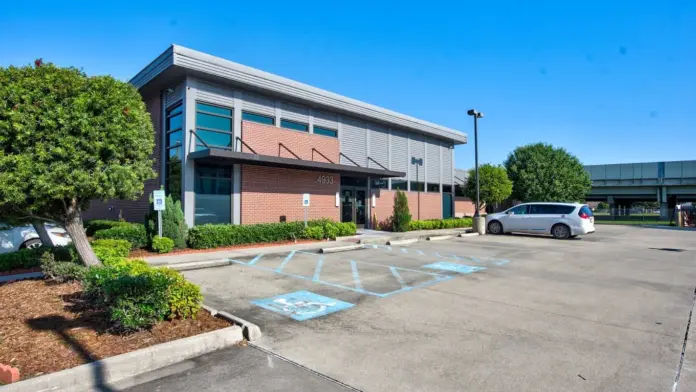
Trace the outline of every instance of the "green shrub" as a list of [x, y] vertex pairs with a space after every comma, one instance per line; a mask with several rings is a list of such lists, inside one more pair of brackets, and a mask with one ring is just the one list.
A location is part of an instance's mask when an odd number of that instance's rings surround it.
[[87, 271], [87, 267], [76, 262], [72, 261], [56, 261], [55, 255], [49, 252], [45, 252], [40, 258], [41, 268], [45, 276], [53, 280], [60, 282], [65, 282], [79, 280], [83, 279]]
[[145, 229], [142, 224], [128, 223], [130, 224], [113, 227], [109, 229], [105, 229], [99, 230], [94, 233], [94, 239], [111, 239], [126, 240], [130, 242], [132, 249], [145, 248], [147, 245], [147, 238]]
[[357, 227], [355, 223], [353, 222], [341, 222], [343, 223], [338, 223], [335, 225], [339, 228], [338, 236], [350, 236], [355, 235], [357, 231]]
[[325, 234], [324, 232], [324, 228], [321, 226], [311, 226], [313, 227], [308, 227], [304, 230], [303, 237], [305, 238], [319, 240], [323, 239]]
[[103, 290], [104, 285], [109, 281], [123, 275], [135, 276], [149, 271], [151, 268], [144, 260], [128, 260], [124, 258], [118, 261], [114, 260], [111, 264], [100, 267], [92, 267], [87, 270], [82, 280], [83, 290], [87, 296], [93, 300], [97, 305], [101, 305], [107, 302]]
[[125, 221], [111, 220], [90, 220], [84, 222], [84, 226], [87, 236], [93, 236], [96, 232], [96, 231], [113, 228], [114, 227], [127, 226], [131, 224]]
[[409, 227], [409, 223], [411, 220], [411, 216], [408, 205], [408, 201], [407, 197], [405, 193], [399, 190], [398, 189], [394, 197], [394, 204], [392, 218], [392, 228], [394, 232], [403, 232], [408, 231]]
[[165, 267], [153, 269], [153, 273], [163, 274], [167, 276], [171, 279], [172, 283], [169, 287], [168, 294], [169, 313], [167, 317], [170, 319], [177, 318], [184, 319], [191, 318], [195, 318], [200, 310], [203, 302], [203, 297], [198, 286], [190, 282], [186, 281], [184, 277], [178, 272], [168, 268]]
[[303, 236], [304, 224], [301, 222], [291, 222], [289, 223], [278, 223], [246, 225], [211, 225], [213, 224], [201, 225], [192, 227], [189, 231], [188, 243], [191, 248], [200, 249], [213, 248], [243, 244], [294, 240]]
[[133, 331], [150, 328], [158, 322], [163, 320], [169, 314], [168, 291], [172, 283], [170, 278], [163, 274], [152, 274], [146, 273], [138, 275], [121, 275], [104, 282], [103, 289], [105, 302], [108, 306], [110, 318], [116, 329], [123, 331]]
[[323, 227], [324, 235], [329, 239], [336, 239], [339, 233], [339, 229], [337, 225], [337, 224], [330, 222], [326, 223]]
[[[181, 249], [186, 247], [186, 242], [188, 234], [188, 227], [186, 224], [180, 201], [174, 201], [170, 195], [165, 198], [165, 209], [162, 213], [162, 236], [173, 240], [175, 248]], [[152, 209], [146, 217], [146, 223], [147, 237], [151, 244], [158, 233], [157, 212]], [[163, 254], [168, 252], [159, 252]]]
[[170, 252], [174, 249], [175, 243], [171, 238], [156, 236], [152, 238], [152, 250], [157, 252], [161, 254]]
[[40, 256], [41, 252], [37, 249], [21, 249], [15, 252], [0, 254], [0, 271], [8, 271], [16, 269], [21, 269], [38, 267], [40, 264]]
[[414, 220], [409, 223], [409, 231], [424, 230], [444, 229], [451, 228], [466, 228], [472, 226], [472, 218], [455, 218], [453, 219], [446, 219], [424, 220]]

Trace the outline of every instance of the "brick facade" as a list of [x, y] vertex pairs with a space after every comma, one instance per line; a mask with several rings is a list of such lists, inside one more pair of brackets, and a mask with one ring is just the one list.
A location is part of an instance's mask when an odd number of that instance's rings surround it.
[[[304, 209], [301, 204], [303, 193], [310, 193], [310, 205], [308, 212], [308, 219], [328, 218], [338, 222], [340, 208], [336, 207], [335, 198], [340, 186], [340, 178], [339, 174], [248, 165], [243, 165], [241, 171], [241, 223], [246, 224], [279, 222], [281, 216], [285, 216], [287, 221], [300, 221], [304, 219]], [[322, 184], [316, 180], [321, 176], [333, 176], [333, 184]]]
[[[475, 212], [475, 203], [468, 198], [463, 197], [459, 196], [455, 196], [455, 203], [454, 216], [456, 217], [473, 216]], [[480, 213], [485, 213], [485, 208], [480, 208]]]
[[97, 200], [92, 201], [89, 209], [83, 213], [83, 219], [117, 219], [121, 212], [124, 219], [130, 222], [136, 222], [140, 223], [144, 221], [145, 214], [149, 211], [149, 196], [152, 191], [159, 188], [161, 181], [159, 177], [161, 170], [161, 153], [162, 125], [161, 121], [162, 113], [162, 107], [160, 95], [156, 95], [145, 100], [147, 110], [150, 114], [155, 132], [155, 148], [153, 152], [154, 163], [153, 168], [158, 175], [157, 178], [145, 182], [143, 195], [134, 201], [130, 200], [117, 200], [117, 199], [105, 201]]
[[[418, 192], [405, 192], [408, 200], [409, 208], [413, 220], [442, 219], [442, 193], [420, 193], [420, 219], [418, 215], [419, 197]], [[375, 205], [372, 209], [372, 213], [379, 225], [385, 225], [393, 214], [394, 198], [396, 191], [383, 189], [373, 191], [376, 196]], [[373, 202], [370, 199], [369, 203]]]
[[[320, 162], [329, 162], [318, 153], [312, 151], [312, 147], [335, 163], [339, 163], [339, 155], [340, 147], [338, 139], [331, 137], [292, 130], [246, 121], [242, 121], [242, 140], [250, 146], [257, 154], [283, 157], [297, 159], [292, 153], [296, 154], [303, 160], [312, 160]], [[242, 152], [252, 152], [243, 145]], [[280, 147], [280, 142], [286, 147]]]

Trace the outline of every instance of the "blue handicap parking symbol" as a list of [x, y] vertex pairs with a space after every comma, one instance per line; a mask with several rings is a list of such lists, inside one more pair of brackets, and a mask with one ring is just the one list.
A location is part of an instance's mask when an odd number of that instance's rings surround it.
[[473, 266], [466, 265], [447, 262], [441, 262], [443, 261], [423, 266], [423, 268], [426, 268], [442, 270], [455, 272], [463, 274], [467, 274], [478, 271], [486, 269], [485, 267]]
[[251, 301], [251, 303], [263, 308], [280, 314], [298, 321], [303, 321], [353, 307], [356, 305], [335, 299], [323, 296], [307, 291], [303, 290], [270, 298]]

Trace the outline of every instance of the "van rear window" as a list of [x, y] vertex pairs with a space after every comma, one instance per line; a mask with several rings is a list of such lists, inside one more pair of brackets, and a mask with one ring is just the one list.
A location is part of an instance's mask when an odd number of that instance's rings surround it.
[[593, 216], [593, 213], [591, 209], [586, 205], [585, 205], [583, 206], [582, 206], [579, 212], [579, 214], [585, 213], [587, 215], [591, 217]]

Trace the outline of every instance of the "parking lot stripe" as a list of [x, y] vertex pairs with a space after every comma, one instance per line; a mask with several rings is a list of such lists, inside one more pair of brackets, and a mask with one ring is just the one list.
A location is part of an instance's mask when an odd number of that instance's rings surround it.
[[357, 290], [363, 290], [360, 280], [357, 264], [354, 260], [350, 260], [354, 283]]
[[259, 254], [253, 258], [253, 259], [246, 264], [250, 265], [254, 265], [258, 260], [262, 258], [264, 254]]
[[292, 259], [295, 254], [295, 252], [297, 251], [293, 250], [286, 257], [280, 265], [276, 268], [276, 272], [281, 272], [288, 262]]
[[395, 267], [391, 266], [390, 269], [395, 278], [398, 280], [402, 287], [403, 288], [407, 287], [407, 285], [406, 283]]
[[315, 268], [315, 272], [313, 277], [313, 281], [319, 281], [321, 271], [323, 264], [324, 258], [326, 257], [320, 257], [317, 262], [317, 264]]

